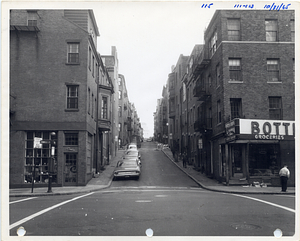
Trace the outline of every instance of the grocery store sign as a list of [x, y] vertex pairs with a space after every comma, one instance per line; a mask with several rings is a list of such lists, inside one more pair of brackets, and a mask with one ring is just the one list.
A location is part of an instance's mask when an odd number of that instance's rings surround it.
[[263, 140], [294, 140], [295, 136], [295, 121], [273, 120], [246, 119], [235, 119], [225, 124], [226, 132], [226, 141], [228, 142], [236, 139]]

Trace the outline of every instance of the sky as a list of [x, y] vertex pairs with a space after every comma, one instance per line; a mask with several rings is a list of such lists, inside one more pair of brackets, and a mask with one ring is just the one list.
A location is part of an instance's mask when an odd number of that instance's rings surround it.
[[[99, 1], [94, 0], [45, 1], [31, 2], [24, 0], [16, 3], [10, 2], [6, 5], [23, 9], [33, 8], [66, 9], [78, 8], [76, 9], [92, 9], [95, 17], [100, 34], [97, 43], [97, 51], [102, 55], [111, 55], [111, 46], [115, 46], [117, 50], [119, 63], [119, 73], [124, 75], [129, 99], [129, 101], [135, 105], [144, 133], [144, 137], [153, 136], [154, 128], [154, 119], [153, 114], [156, 110], [157, 100], [162, 98], [162, 94], [163, 86], [166, 85], [169, 73], [171, 73], [171, 67], [176, 64], [180, 55], [189, 56], [195, 45], [204, 43], [204, 32], [216, 10], [221, 9], [234, 9], [235, 4], [253, 4], [255, 9], [263, 9], [267, 3], [271, 4], [274, 2], [260, 1], [252, 1], [250, 2], [242, 0], [238, 2], [217, 0], [210, 2], [205, 2], [196, 0], [192, 1], [162, 0], [152, 2], [144, 0], [130, 1], [131, 0], [117, 1], [113, 0]], [[295, 0], [291, 0], [289, 9], [296, 9]], [[213, 4], [209, 7], [204, 8], [202, 4]]]
[[162, 93], [163, 87], [167, 82], [168, 75], [171, 71], [172, 65], [176, 65], [178, 59], [181, 54], [189, 56], [194, 46], [204, 42], [203, 38], [204, 31], [216, 9], [201, 9], [202, 2], [114, 2], [104, 2], [96, 4], [93, 9], [100, 35], [98, 38], [97, 47], [98, 52], [102, 55], [107, 55], [111, 54], [111, 46], [116, 46], [119, 63], [119, 73], [124, 75], [129, 99], [129, 101], [135, 105], [144, 133], [144, 137], [153, 136], [154, 128], [154, 119], [153, 114], [156, 110], [157, 103], [157, 99], [162, 98]]

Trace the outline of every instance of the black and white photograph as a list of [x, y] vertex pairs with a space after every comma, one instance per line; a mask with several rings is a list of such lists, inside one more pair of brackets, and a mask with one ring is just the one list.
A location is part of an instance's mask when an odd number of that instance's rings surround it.
[[2, 241], [23, 240], [156, 240], [300, 240], [299, 205], [296, 201], [299, 177], [299, 156], [296, 138], [299, 134], [297, 123], [299, 65], [296, 61], [299, 12], [300, 3], [296, 1], [152, 1], [64, 1], [58, 2], [2, 1], [1, 10], [1, 234]]

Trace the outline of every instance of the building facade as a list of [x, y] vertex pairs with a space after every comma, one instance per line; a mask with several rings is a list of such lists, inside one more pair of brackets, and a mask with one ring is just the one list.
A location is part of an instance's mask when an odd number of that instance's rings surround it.
[[[48, 176], [48, 164], [51, 154], [50, 140], [56, 140], [54, 172], [52, 181], [54, 185], [84, 185], [92, 178], [97, 118], [96, 117], [96, 105], [98, 101], [97, 90], [97, 84], [99, 61], [96, 39], [99, 35], [98, 29], [92, 10], [57, 10], [53, 11], [41, 10], [36, 11], [12, 10], [10, 17], [10, 89], [11, 101], [10, 152], [10, 185], [25, 185], [33, 181], [37, 184], [45, 184], [49, 181]], [[39, 140], [45, 141], [42, 145]]]
[[[168, 76], [169, 90], [169, 130], [171, 138], [170, 142], [176, 157], [176, 150], [180, 153], [187, 152], [189, 164], [193, 166], [227, 185], [250, 184], [256, 181], [263, 182], [274, 186], [280, 185], [278, 173], [283, 164], [287, 164], [291, 171], [290, 185], [295, 185], [295, 42], [295, 36], [294, 11], [277, 11], [217, 10], [205, 31], [203, 45], [195, 45], [191, 55], [183, 60], [181, 55], [176, 66]], [[154, 121], [158, 124], [159, 116], [157, 110]], [[184, 65], [184, 71], [180, 70], [179, 61]], [[156, 126], [157, 131], [162, 127]]]
[[284, 163], [288, 164], [291, 170], [290, 186], [295, 184], [295, 141], [294, 137], [295, 119], [295, 99], [294, 60], [295, 56], [294, 39], [294, 11], [277, 12], [273, 11], [243, 11], [226, 10], [216, 11], [205, 33], [205, 44], [202, 56], [195, 64], [200, 70], [194, 91], [194, 96], [198, 97], [202, 104], [199, 120], [203, 120], [198, 129], [201, 135], [205, 134], [203, 141], [203, 150], [211, 150], [211, 156], [204, 159], [204, 167], [207, 173], [213, 173], [215, 178], [228, 184], [249, 183], [256, 181], [267, 183], [273, 185], [279, 185], [278, 171]]
[[118, 149], [118, 139], [122, 134], [119, 129], [118, 106], [119, 87], [118, 82], [118, 61], [116, 48], [112, 46], [112, 53], [108, 56], [101, 56], [97, 51], [97, 39], [99, 32], [95, 18], [92, 10], [10, 10], [10, 17], [10, 151], [10, 187], [29, 187], [33, 185], [47, 186], [52, 175], [52, 186], [79, 186], [86, 185], [92, 177], [107, 165]]

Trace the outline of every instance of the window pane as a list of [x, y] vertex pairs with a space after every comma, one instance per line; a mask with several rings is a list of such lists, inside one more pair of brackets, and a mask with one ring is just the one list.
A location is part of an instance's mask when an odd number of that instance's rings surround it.
[[71, 86], [69, 87], [68, 88], [68, 97], [77, 97], [78, 95], [78, 87], [76, 86]]
[[68, 63], [79, 63], [79, 44], [77, 43], [69, 43], [68, 46]]
[[239, 19], [228, 19], [228, 30], [240, 30], [240, 23]]
[[65, 136], [65, 145], [78, 145], [78, 133], [66, 133]]
[[266, 22], [265, 20], [266, 30], [267, 31], [277, 31], [277, 21], [275, 20], [267, 20]]
[[240, 71], [230, 71], [230, 80], [233, 81], [241, 81], [241, 76]]
[[240, 59], [230, 59], [229, 62], [229, 66], [232, 67], [236, 67], [236, 66], [240, 67]]
[[79, 63], [79, 54], [77, 53], [69, 53], [68, 56], [68, 62], [71, 63]]
[[282, 114], [281, 97], [269, 97], [269, 115], [270, 119], [277, 119], [279, 120], [283, 118], [281, 116]]
[[277, 32], [266, 32], [266, 41], [276, 41], [277, 39]]
[[78, 53], [79, 51], [79, 44], [69, 44], [69, 53]]
[[241, 99], [230, 99], [231, 111], [231, 117], [232, 119], [236, 118], [240, 118], [241, 116]]

